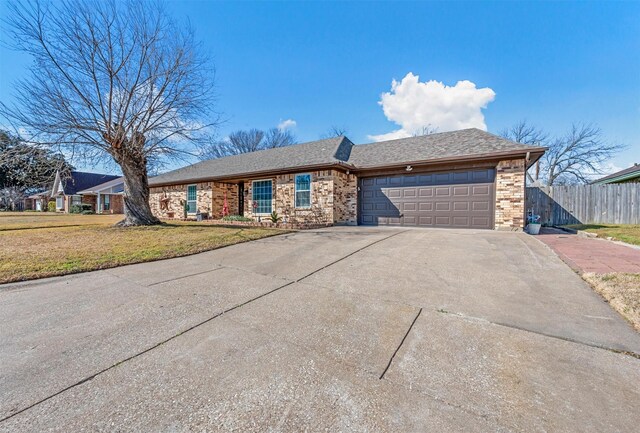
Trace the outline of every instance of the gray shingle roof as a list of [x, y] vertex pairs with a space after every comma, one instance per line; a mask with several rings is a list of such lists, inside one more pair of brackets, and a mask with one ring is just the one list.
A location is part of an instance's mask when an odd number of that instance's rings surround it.
[[83, 172], [73, 171], [70, 178], [62, 180], [65, 195], [74, 195], [79, 191], [88, 189], [92, 187], [118, 178], [120, 176]]
[[339, 137], [280, 148], [266, 150], [204, 161], [154, 177], [149, 180], [150, 186], [238, 176], [250, 175], [255, 173], [295, 169], [299, 167], [320, 166], [328, 166], [338, 164], [348, 165], [355, 169], [362, 168], [379, 167], [444, 159], [516, 152], [524, 153], [528, 151], [541, 152], [546, 148], [519, 144], [478, 129], [461, 130], [362, 145], [355, 145], [345, 137]]
[[210, 178], [227, 177], [277, 170], [284, 170], [299, 167], [329, 165], [345, 162], [345, 158], [349, 158], [350, 150], [353, 145], [345, 136], [333, 138], [284, 147], [259, 151], [204, 161], [163, 174], [149, 179], [149, 185], [154, 185], [188, 181]]
[[591, 183], [608, 183], [612, 181], [618, 180], [618, 178], [631, 178], [636, 177], [632, 175], [640, 176], [640, 164], [636, 163], [630, 167], [598, 179]]
[[451, 159], [459, 157], [467, 157], [498, 153], [519, 151], [541, 151], [545, 148], [520, 144], [478, 129], [473, 128], [449, 132], [446, 132], [355, 146], [352, 151], [349, 162], [359, 168], [374, 167], [398, 164], [402, 164], [443, 159]]

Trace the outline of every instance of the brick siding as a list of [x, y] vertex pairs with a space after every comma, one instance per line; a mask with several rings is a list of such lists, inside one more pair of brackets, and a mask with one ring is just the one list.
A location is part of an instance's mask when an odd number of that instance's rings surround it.
[[[244, 179], [244, 216], [257, 220], [268, 221], [269, 215], [254, 215], [253, 210], [252, 191], [252, 180], [271, 180], [273, 184], [272, 208], [288, 223], [299, 224], [341, 224], [356, 225], [358, 204], [357, 179], [355, 175], [334, 169], [278, 175], [270, 177]], [[496, 170], [496, 181], [495, 228], [512, 230], [524, 228], [525, 218], [525, 159], [499, 161]], [[210, 182], [197, 183], [197, 209], [201, 212], [206, 212], [212, 217], [218, 219], [222, 217], [225, 190], [231, 216], [239, 213], [239, 187], [237, 183]], [[183, 211], [179, 201], [186, 200], [187, 184], [150, 188], [150, 205], [154, 214], [161, 218], [183, 218]], [[295, 175], [307, 173], [312, 175], [311, 198], [311, 208], [295, 208]], [[161, 210], [161, 201], [164, 197], [168, 199], [168, 209]]]
[[[175, 185], [160, 187], [154, 187], [150, 188], [150, 200], [149, 198], [150, 207], [154, 215], [160, 218], [183, 218], [184, 214], [182, 202], [187, 199], [187, 187], [194, 184], [185, 184], [183, 185]], [[203, 213], [205, 212], [211, 215], [213, 203], [213, 182], [202, 182], [195, 184], [197, 193], [196, 202], [196, 209]], [[167, 198], [167, 208], [163, 209], [160, 202]], [[196, 214], [189, 214], [188, 217], [194, 217]]]
[[496, 192], [495, 225], [495, 229], [520, 229], [524, 227], [525, 209], [525, 163], [524, 159], [519, 159], [515, 160], [504, 160], [499, 162], [496, 169]]
[[357, 212], [358, 206], [357, 201], [358, 197], [357, 190], [357, 177], [352, 174], [348, 174], [338, 171], [334, 171], [334, 222], [350, 225], [357, 225]]
[[[252, 179], [244, 179], [244, 216], [255, 219], [268, 220], [269, 215], [253, 215], [252, 189], [253, 180], [271, 180], [273, 184], [272, 208], [289, 223], [304, 224], [329, 224], [338, 223], [357, 224], [357, 178], [353, 175], [348, 175], [336, 170], [320, 170], [322, 171], [304, 172], [312, 175], [311, 208], [295, 208], [295, 174], [283, 174], [268, 178]], [[207, 212], [212, 217], [218, 219], [222, 217], [225, 191], [230, 215], [237, 215], [239, 211], [239, 185], [234, 183], [205, 182], [197, 184], [197, 208], [202, 212]], [[183, 213], [180, 201], [186, 199], [187, 185], [173, 185], [162, 187], [150, 187], [150, 204], [153, 214], [161, 218], [183, 218]], [[168, 209], [161, 209], [161, 201], [166, 198]]]

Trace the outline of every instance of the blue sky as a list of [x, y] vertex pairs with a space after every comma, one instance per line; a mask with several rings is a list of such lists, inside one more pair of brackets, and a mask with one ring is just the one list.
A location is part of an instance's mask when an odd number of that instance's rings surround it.
[[[421, 122], [433, 119], [440, 130], [481, 123], [491, 132], [497, 132], [524, 118], [556, 135], [568, 129], [572, 122], [593, 122], [600, 126], [608, 140], [626, 143], [630, 147], [611, 162], [620, 169], [640, 160], [640, 2], [441, 2], [232, 2], [170, 1], [169, 8], [178, 19], [188, 19], [214, 60], [217, 71], [217, 109], [228, 119], [219, 130], [221, 137], [237, 128], [270, 128], [289, 118], [296, 122], [293, 130], [299, 141], [315, 140], [332, 125], [346, 126], [350, 138], [357, 143], [371, 142], [375, 135], [408, 133]], [[0, 99], [11, 99], [11, 82], [25, 72], [29, 59], [0, 47]], [[389, 95], [386, 106], [388, 117], [379, 103], [384, 92], [390, 92], [393, 79], [403, 84]], [[466, 80], [470, 82], [465, 89], [455, 83]], [[7, 9], [4, 3], [0, 7], [0, 15]], [[410, 72], [414, 77], [403, 81]]]

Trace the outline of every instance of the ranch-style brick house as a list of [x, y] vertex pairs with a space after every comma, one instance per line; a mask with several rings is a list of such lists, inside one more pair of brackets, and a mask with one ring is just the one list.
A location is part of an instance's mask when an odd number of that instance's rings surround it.
[[182, 218], [184, 200], [190, 214], [205, 213], [214, 218], [221, 218], [225, 199], [230, 215], [241, 215], [258, 220], [267, 220], [270, 213], [275, 210], [286, 222], [297, 224], [389, 225], [489, 229], [521, 229], [525, 222], [525, 171], [542, 156], [546, 148], [516, 143], [478, 129], [462, 130], [360, 145], [355, 145], [345, 136], [204, 161], [157, 176], [149, 179], [151, 209], [159, 218]]

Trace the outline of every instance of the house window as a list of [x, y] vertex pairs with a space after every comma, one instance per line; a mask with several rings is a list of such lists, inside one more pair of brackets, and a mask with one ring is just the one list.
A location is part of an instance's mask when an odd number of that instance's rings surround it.
[[109, 196], [108, 194], [103, 196], [104, 200], [103, 201], [103, 210], [106, 211], [110, 210], [110, 194]]
[[57, 197], [56, 200], [56, 209], [63, 209], [64, 205], [63, 200], [65, 199], [62, 197]]
[[311, 174], [301, 174], [295, 176], [295, 208], [309, 208], [311, 205]]
[[254, 213], [259, 214], [270, 214], [272, 211], [272, 180], [266, 180], [264, 181], [254, 181], [252, 185], [252, 193], [253, 207]]
[[81, 196], [77, 195], [73, 195], [75, 196], [72, 196], [72, 205], [81, 205]]
[[187, 190], [187, 206], [188, 208], [187, 212], [190, 213], [196, 213], [197, 207], [197, 190], [196, 185], [188, 185]]

